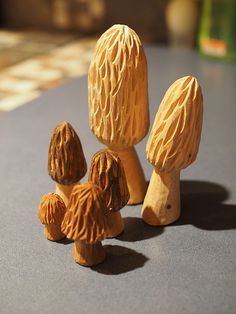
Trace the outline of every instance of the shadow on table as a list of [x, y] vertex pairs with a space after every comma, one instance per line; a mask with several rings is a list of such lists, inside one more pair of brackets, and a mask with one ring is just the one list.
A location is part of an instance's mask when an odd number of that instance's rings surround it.
[[110, 275], [116, 275], [128, 272], [133, 270], [139, 268], [143, 267], [144, 265], [148, 260], [148, 258], [144, 255], [135, 251], [135, 250], [125, 247], [117, 245], [105, 245], [104, 248], [106, 250], [107, 258], [102, 264], [92, 267], [93, 270], [103, 274]]
[[210, 182], [202, 181], [181, 181], [181, 205], [182, 209], [180, 219], [173, 225], [182, 225], [191, 224], [201, 229], [210, 230], [219, 230], [236, 229], [236, 205], [224, 204], [223, 202], [227, 200], [229, 196], [229, 193], [226, 188], [218, 184]]
[[145, 224], [142, 219], [137, 217], [125, 217], [124, 219], [125, 227], [124, 231], [121, 235], [117, 237], [118, 240], [123, 241], [132, 242], [139, 241], [151, 238], [158, 236], [162, 233], [163, 233], [164, 229], [163, 227], [155, 227]]
[[[179, 220], [170, 226], [184, 225], [191, 224], [198, 228], [208, 230], [219, 230], [236, 229], [236, 205], [224, 204], [224, 203], [229, 197], [229, 191], [223, 186], [216, 183], [204, 181], [193, 181], [183, 180], [181, 183], [181, 216]], [[137, 217], [124, 217], [125, 226], [125, 230], [117, 239], [121, 241], [135, 242], [155, 237], [162, 234], [167, 226], [157, 227], [150, 226], [144, 223], [142, 219]]]
[[74, 241], [69, 239], [65, 237], [65, 238], [62, 239], [58, 241], [55, 242], [59, 244], [64, 244], [65, 245], [73, 243]]

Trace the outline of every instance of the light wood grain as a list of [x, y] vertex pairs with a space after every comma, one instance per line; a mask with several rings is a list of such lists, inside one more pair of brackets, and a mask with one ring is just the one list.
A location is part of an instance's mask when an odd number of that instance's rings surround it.
[[148, 189], [148, 193], [144, 200], [142, 212], [142, 216], [145, 222], [151, 225], [166, 225], [171, 223], [175, 221], [179, 218], [180, 214], [180, 201], [179, 172], [178, 170], [170, 172], [158, 172], [155, 169], [152, 174], [152, 175]]
[[[111, 150], [118, 151], [130, 148], [142, 140], [148, 131], [149, 125], [148, 91], [147, 74], [147, 62], [142, 44], [137, 34], [126, 25], [114, 25], [105, 32], [100, 38], [97, 43], [93, 57], [90, 65], [88, 77], [89, 111], [90, 124], [91, 129], [100, 142], [108, 146]], [[144, 192], [137, 196], [132, 196], [132, 193], [138, 193], [135, 188], [130, 190], [131, 200], [138, 198], [138, 202], [143, 201]], [[127, 175], [128, 186], [131, 187], [134, 182]], [[129, 167], [132, 167], [135, 173], [136, 161], [134, 159], [134, 164], [130, 163]], [[140, 176], [139, 181], [145, 180], [143, 173], [139, 171]], [[127, 154], [133, 150], [127, 150]], [[132, 153], [129, 159], [132, 159], [133, 155]], [[145, 182], [140, 185], [145, 186]], [[123, 163], [127, 161], [122, 160]], [[125, 169], [127, 168], [124, 164]]]
[[86, 266], [94, 266], [103, 262], [106, 256], [106, 254], [101, 242], [98, 242], [94, 244], [84, 242], [84, 241], [77, 240], [74, 245], [73, 254], [74, 260], [81, 265]]
[[67, 208], [69, 200], [69, 199], [73, 189], [75, 186], [80, 184], [80, 181], [79, 181], [74, 184], [65, 185], [57, 183], [56, 184], [56, 188], [55, 193], [59, 195], [63, 200]]
[[203, 102], [201, 89], [196, 79], [191, 76], [186, 76], [173, 83], [166, 93], [157, 113], [147, 144], [147, 157], [149, 161], [155, 168], [154, 173], [151, 179], [142, 210], [142, 216], [145, 221], [152, 225], [159, 225], [172, 223], [180, 216], [179, 201], [179, 187], [177, 174], [181, 169], [185, 168], [193, 162], [196, 158], [198, 151], [200, 140], [202, 124]]

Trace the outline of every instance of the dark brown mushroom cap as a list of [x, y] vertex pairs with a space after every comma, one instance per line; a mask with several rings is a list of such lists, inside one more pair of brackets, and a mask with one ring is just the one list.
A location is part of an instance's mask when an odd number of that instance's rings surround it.
[[47, 194], [43, 196], [40, 202], [38, 212], [38, 217], [41, 223], [45, 225], [53, 224], [60, 225], [64, 217], [66, 211], [66, 207], [61, 197], [58, 195], [54, 193], [47, 193]]
[[94, 155], [91, 163], [89, 175], [89, 181], [91, 181], [95, 184], [101, 187], [104, 193], [104, 198], [107, 208], [113, 211], [117, 211], [124, 207], [127, 203], [130, 197], [127, 184], [125, 173], [120, 159], [116, 153], [106, 150], [101, 150]]
[[66, 234], [69, 239], [76, 240], [84, 241], [91, 244], [98, 242], [102, 240], [106, 237], [106, 232], [107, 228], [105, 214], [105, 206], [102, 194], [102, 189], [98, 186], [95, 185], [91, 182], [89, 182], [84, 184], [78, 185], [73, 188], [71, 196], [69, 201], [68, 208], [61, 227], [63, 233]]
[[185, 168], [195, 160], [197, 155], [200, 141], [202, 125], [203, 103], [201, 88], [196, 79], [191, 76], [186, 76], [175, 81], [168, 89], [161, 103], [154, 122], [147, 144], [146, 150], [148, 159], [159, 171], [168, 172]]
[[53, 132], [49, 148], [48, 161], [48, 172], [53, 180], [60, 184], [67, 185], [72, 184], [77, 182], [85, 175], [87, 170], [87, 166], [82, 147], [80, 140], [78, 136], [72, 126], [67, 122], [62, 122], [56, 126]]

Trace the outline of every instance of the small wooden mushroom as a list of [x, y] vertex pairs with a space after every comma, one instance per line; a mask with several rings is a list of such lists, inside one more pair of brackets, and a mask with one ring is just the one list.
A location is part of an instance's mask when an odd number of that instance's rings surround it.
[[72, 126], [67, 122], [62, 122], [57, 125], [53, 132], [50, 144], [48, 156], [48, 172], [51, 177], [56, 183], [56, 193], [61, 196], [67, 206], [71, 191], [75, 184], [79, 184], [79, 180], [85, 175], [87, 170], [87, 166], [82, 147], [80, 140], [78, 136]]
[[110, 212], [106, 215], [107, 219], [108, 228], [107, 233], [107, 237], [111, 238], [117, 236], [124, 231], [124, 223], [120, 213], [120, 209], [122, 209], [127, 203], [129, 199], [129, 193], [125, 175], [123, 167], [119, 157], [116, 153], [109, 151], [105, 150], [101, 150], [94, 155], [91, 163], [89, 175], [89, 181], [91, 181], [95, 184], [101, 187], [104, 193], [103, 195], [105, 202], [106, 207]]
[[142, 140], [148, 132], [149, 124], [148, 90], [147, 69], [147, 62], [142, 44], [138, 36], [132, 29], [125, 25], [114, 25], [103, 34], [98, 41], [96, 46], [94, 55], [90, 65], [88, 76], [89, 112], [90, 120], [90, 126], [92, 131], [98, 139], [110, 149], [118, 154], [123, 164], [127, 180], [130, 196], [129, 204], [136, 204], [142, 202], [146, 192], [147, 186], [142, 168], [137, 154], [133, 146]]
[[65, 237], [65, 236], [61, 231], [61, 224], [64, 217], [66, 211], [66, 207], [61, 197], [58, 195], [54, 193], [49, 193], [45, 195], [44, 195], [41, 200], [39, 205], [38, 216], [39, 219], [41, 223], [45, 225], [44, 232], [45, 237], [49, 240], [53, 241], [57, 241]]
[[101, 188], [90, 182], [75, 186], [72, 191], [67, 211], [62, 224], [62, 231], [66, 234], [68, 238], [75, 241], [73, 255], [76, 262], [84, 266], [92, 266], [101, 263], [105, 258], [105, 252], [101, 243], [101, 242], [106, 236], [106, 219], [104, 214], [105, 204], [102, 195], [103, 193]]
[[202, 124], [203, 102], [201, 89], [196, 79], [191, 76], [186, 76], [174, 82], [167, 91], [156, 115], [152, 130], [147, 143], [147, 157], [149, 161], [155, 168], [152, 175], [142, 209], [142, 217], [144, 221], [151, 225], [166, 225], [171, 223], [178, 219], [180, 215], [180, 189], [179, 184], [180, 170], [191, 164], [196, 158], [198, 151], [200, 140]]

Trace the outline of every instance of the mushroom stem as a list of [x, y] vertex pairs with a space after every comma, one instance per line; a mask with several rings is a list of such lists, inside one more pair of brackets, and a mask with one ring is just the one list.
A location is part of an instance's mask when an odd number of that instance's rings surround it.
[[124, 168], [126, 178], [129, 192], [130, 196], [128, 203], [128, 204], [132, 205], [135, 204], [139, 204], [143, 202], [147, 189], [147, 185], [142, 167], [140, 162], [136, 151], [134, 147], [129, 147], [129, 148], [121, 150], [117, 150], [113, 148], [108, 148], [112, 151], [115, 151], [118, 155], [121, 160], [122, 164]]
[[108, 227], [107, 232], [107, 238], [113, 238], [117, 236], [123, 232], [124, 228], [124, 222], [122, 217], [120, 211], [115, 211], [117, 212], [111, 212], [106, 215], [107, 219], [107, 223]]
[[86, 266], [91, 266], [99, 264], [105, 259], [105, 251], [103, 247], [101, 242], [99, 242], [92, 244], [87, 243], [84, 241], [76, 240], [74, 243], [73, 258], [74, 256], [75, 261], [81, 265]]
[[59, 226], [55, 224], [47, 224], [49, 225], [45, 225], [44, 232], [45, 237], [49, 240], [52, 241], [57, 241], [63, 239], [65, 236], [66, 235], [62, 233], [61, 230], [60, 226]]
[[63, 184], [56, 183], [56, 189], [55, 193], [59, 195], [63, 200], [65, 204], [66, 208], [67, 206], [69, 201], [70, 195], [74, 186], [80, 184], [80, 182], [75, 182], [77, 183], [66, 185], [61, 185]]
[[145, 199], [143, 205], [141, 214], [144, 221], [151, 225], [167, 225], [172, 223], [178, 219], [180, 215], [180, 185], [179, 181], [180, 175], [180, 171], [176, 170], [171, 172], [158, 172], [156, 168], [153, 172], [149, 185]]

